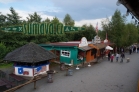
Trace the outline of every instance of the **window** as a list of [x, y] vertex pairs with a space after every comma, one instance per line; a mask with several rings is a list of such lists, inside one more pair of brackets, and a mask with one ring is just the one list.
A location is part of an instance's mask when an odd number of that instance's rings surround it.
[[66, 50], [61, 50], [61, 56], [66, 57], [70, 57], [70, 53], [71, 55], [70, 51]]

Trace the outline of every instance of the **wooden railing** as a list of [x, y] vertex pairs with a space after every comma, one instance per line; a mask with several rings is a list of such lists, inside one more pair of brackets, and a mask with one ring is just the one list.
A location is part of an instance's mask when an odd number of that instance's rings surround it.
[[36, 89], [36, 81], [37, 81], [45, 77], [46, 77], [46, 75], [44, 76], [36, 76], [32, 79], [20, 85], [14, 87], [3, 92], [13, 92], [18, 89], [24, 86], [33, 82], [34, 82], [34, 89]]

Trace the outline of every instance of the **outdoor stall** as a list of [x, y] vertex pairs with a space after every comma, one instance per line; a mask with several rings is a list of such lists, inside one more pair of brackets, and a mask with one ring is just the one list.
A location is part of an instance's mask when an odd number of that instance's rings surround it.
[[36, 44], [31, 42], [31, 43], [25, 45], [21, 47], [16, 49], [13, 51], [9, 53], [5, 56], [4, 60], [11, 61], [14, 63], [14, 74], [17, 75], [32, 77], [37, 75], [46, 73], [46, 71], [49, 71], [49, 61], [52, 59], [56, 58], [56, 54], [55, 56], [52, 52], [46, 50], [40, 46]]
[[60, 63], [64, 63], [68, 65], [78, 65], [86, 62], [90, 62], [91, 60], [91, 52], [93, 48], [87, 45], [92, 42], [90, 41], [86, 41], [88, 40], [84, 37], [82, 37], [81, 41], [75, 41], [63, 42], [59, 42], [47, 44], [40, 44], [40, 46], [41, 46], [47, 50], [49, 50], [56, 54], [58, 56], [55, 60], [55, 61]]
[[93, 55], [93, 59], [102, 57], [102, 59], [105, 54], [104, 52], [105, 52], [106, 43], [103, 43], [103, 41], [101, 41], [100, 37], [97, 35], [96, 35], [93, 40], [91, 44], [88, 45], [91, 46], [93, 48], [95, 48], [94, 52], [96, 53]]

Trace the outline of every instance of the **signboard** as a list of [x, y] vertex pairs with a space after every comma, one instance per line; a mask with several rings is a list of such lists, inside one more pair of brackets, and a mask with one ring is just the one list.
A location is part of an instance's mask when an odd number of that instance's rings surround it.
[[0, 29], [6, 32], [23, 32], [25, 34], [36, 35], [43, 34], [41, 35], [46, 34], [63, 34], [65, 32], [78, 31], [85, 30], [85, 28], [78, 27], [64, 26], [62, 26], [64, 25], [60, 23], [55, 25], [52, 23], [30, 23], [26, 24], [21, 25], [23, 26], [18, 26], [4, 27]]
[[94, 38], [94, 43], [101, 43], [101, 40], [99, 36], [97, 34]]
[[64, 32], [75, 31], [81, 31], [86, 29], [82, 27], [74, 27], [68, 26], [64, 26]]
[[79, 47], [89, 46], [88, 45], [88, 43], [86, 37], [82, 37], [81, 41], [80, 42]]
[[21, 26], [16, 26], [12, 27], [8, 27], [2, 28], [2, 30], [15, 32], [23, 32], [23, 27]]

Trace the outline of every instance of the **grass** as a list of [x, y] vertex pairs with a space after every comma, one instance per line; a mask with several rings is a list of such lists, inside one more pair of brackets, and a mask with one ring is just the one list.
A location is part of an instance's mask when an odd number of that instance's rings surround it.
[[13, 66], [13, 63], [0, 63], [0, 68], [8, 68]]

